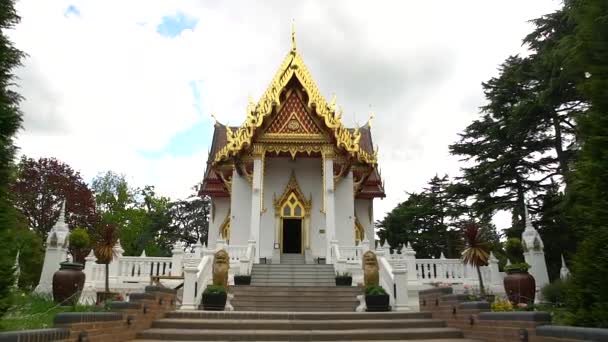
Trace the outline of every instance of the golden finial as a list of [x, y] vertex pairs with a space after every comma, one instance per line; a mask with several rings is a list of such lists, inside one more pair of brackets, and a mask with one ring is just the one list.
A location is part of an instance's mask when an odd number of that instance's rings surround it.
[[296, 20], [292, 19], [292, 51], [295, 52], [296, 50], [296, 40], [295, 25], [295, 21]]
[[335, 110], [336, 100], [337, 98], [335, 93], [333, 93], [333, 95], [332, 99], [330, 103], [330, 109], [333, 113]]
[[372, 122], [375, 116], [374, 112], [370, 112], [370, 116], [369, 116], [367, 124], [370, 127], [368, 128], [372, 128]]
[[213, 113], [211, 113], [211, 117], [213, 118], [214, 122], [214, 126], [218, 126], [219, 124], [218, 120], [217, 119], [215, 114]]

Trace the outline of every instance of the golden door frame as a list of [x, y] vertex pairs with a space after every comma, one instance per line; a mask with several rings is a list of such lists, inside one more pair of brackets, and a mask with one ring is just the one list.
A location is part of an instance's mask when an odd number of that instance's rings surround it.
[[290, 179], [281, 197], [277, 199], [275, 194], [274, 202], [275, 218], [275, 243], [280, 243], [282, 253], [284, 249], [283, 242], [283, 223], [284, 219], [301, 219], [301, 243], [300, 254], [303, 254], [305, 250], [310, 248], [310, 217], [312, 197], [306, 199], [297, 182], [294, 171], [293, 170]]

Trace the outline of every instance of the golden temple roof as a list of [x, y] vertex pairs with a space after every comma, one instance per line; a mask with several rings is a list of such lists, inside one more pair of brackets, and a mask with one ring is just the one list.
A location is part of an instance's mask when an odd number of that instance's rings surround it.
[[[235, 129], [226, 129], [226, 144], [214, 152], [211, 162], [215, 164], [238, 154], [252, 145], [252, 140], [257, 130], [271, 114], [274, 108], [281, 105], [280, 93], [294, 76], [303, 87], [308, 97], [308, 106], [321, 120], [333, 135], [335, 139], [337, 147], [344, 150], [360, 162], [375, 166], [377, 162], [377, 151], [371, 146], [363, 147], [361, 143], [362, 133], [359, 128], [353, 129], [346, 128], [341, 121], [342, 113], [336, 111], [335, 97], [329, 104], [321, 94], [302, 58], [296, 48], [295, 30], [292, 29], [292, 41], [291, 48], [281, 64], [270, 84], [257, 103], [251, 101], [247, 107], [247, 114], [245, 122], [239, 127]], [[368, 130], [370, 125], [366, 125]]]

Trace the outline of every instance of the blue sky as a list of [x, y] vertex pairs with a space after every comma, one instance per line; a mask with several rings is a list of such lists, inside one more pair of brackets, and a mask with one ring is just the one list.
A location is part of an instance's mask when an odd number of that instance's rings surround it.
[[193, 30], [196, 26], [198, 22], [198, 18], [188, 16], [182, 12], [179, 12], [174, 15], [162, 17], [162, 22], [157, 27], [157, 32], [161, 35], [169, 38], [173, 38], [178, 36], [185, 30]]

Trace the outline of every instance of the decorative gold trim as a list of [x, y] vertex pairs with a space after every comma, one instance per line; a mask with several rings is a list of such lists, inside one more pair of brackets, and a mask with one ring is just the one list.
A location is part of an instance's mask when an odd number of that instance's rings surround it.
[[[343, 125], [341, 121], [342, 112], [336, 112], [335, 97], [329, 105], [321, 94], [302, 58], [295, 48], [295, 41], [293, 47], [284, 59], [269, 86], [257, 104], [250, 103], [247, 109], [247, 116], [243, 125], [234, 131], [227, 129], [227, 144], [215, 154], [213, 164], [226, 160], [252, 145], [253, 136], [256, 130], [273, 111], [273, 109], [281, 104], [280, 95], [281, 91], [288, 83], [292, 77], [296, 77], [308, 95], [308, 107], [316, 112], [317, 116], [322, 118], [327, 128], [333, 132], [337, 147], [345, 150], [352, 156], [361, 162], [373, 165], [377, 164], [377, 150], [370, 154], [362, 149], [360, 145], [361, 134], [358, 128], [352, 132]], [[295, 40], [295, 35], [291, 38]]]
[[365, 230], [363, 226], [361, 224], [356, 215], [355, 218], [355, 225], [354, 229], [355, 233], [355, 244], [357, 245], [362, 241], [364, 240], [365, 236]]
[[265, 147], [266, 152], [278, 154], [282, 152], [289, 153], [294, 160], [297, 153], [305, 153], [309, 155], [313, 153], [319, 153], [323, 151], [324, 145], [302, 145], [290, 144], [287, 143], [283, 144], [266, 144]]
[[301, 203], [304, 212], [302, 216], [309, 216], [311, 207], [312, 200], [312, 196], [307, 200], [305, 196], [301, 190], [295, 176], [295, 172], [292, 170], [289, 182], [288, 182], [282, 195], [277, 199], [275, 194], [273, 199], [274, 203], [275, 215], [283, 216], [281, 209], [282, 209], [285, 203], [289, 200], [289, 196], [293, 193], [295, 196], [297, 201]]
[[229, 193], [231, 193], [231, 189], [232, 181], [227, 179], [226, 178], [221, 170], [220, 170], [216, 172], [216, 173], [222, 181]]
[[230, 208], [227, 213], [226, 217], [220, 226], [219, 230], [221, 238], [224, 239], [228, 244], [230, 240], [230, 225], [231, 221], [230, 216]]

